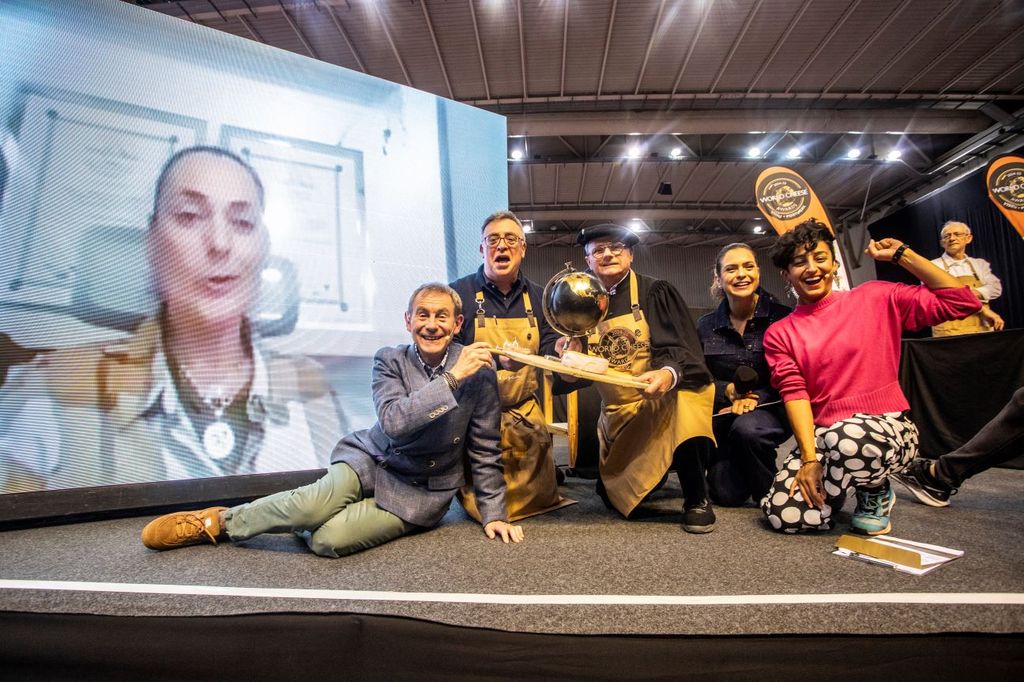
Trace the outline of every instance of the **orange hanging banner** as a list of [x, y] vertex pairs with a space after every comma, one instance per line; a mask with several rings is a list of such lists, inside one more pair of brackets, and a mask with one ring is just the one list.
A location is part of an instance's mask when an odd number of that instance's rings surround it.
[[773, 166], [760, 173], [755, 184], [755, 192], [758, 208], [771, 224], [778, 234], [783, 234], [806, 220], [814, 218], [823, 223], [834, 233], [832, 222], [826, 210], [807, 181], [793, 170], [779, 166]]
[[[786, 233], [801, 223], [813, 218], [827, 226], [834, 236], [835, 230], [827, 210], [820, 201], [808, 182], [800, 175], [791, 169], [779, 166], [772, 166], [760, 173], [755, 184], [755, 195], [758, 207], [779, 235]], [[836, 256], [839, 266], [837, 273], [836, 289], [848, 290], [850, 286], [842, 253], [837, 243]]]
[[1024, 238], [1024, 158], [1013, 155], [1001, 155], [991, 161], [986, 170], [986, 184], [988, 195], [1022, 238]]

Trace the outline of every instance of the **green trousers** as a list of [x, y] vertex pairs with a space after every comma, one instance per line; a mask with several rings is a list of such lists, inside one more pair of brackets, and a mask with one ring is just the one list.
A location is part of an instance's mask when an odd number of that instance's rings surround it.
[[334, 558], [358, 552], [384, 543], [413, 531], [417, 527], [376, 506], [374, 498], [363, 498], [361, 486], [357, 475], [349, 465], [342, 463], [330, 464], [327, 474], [314, 483], [291, 490], [276, 493], [230, 509], [226, 513], [225, 530], [232, 541], [244, 540], [263, 533], [295, 532], [305, 539], [311, 550], [317, 555]]

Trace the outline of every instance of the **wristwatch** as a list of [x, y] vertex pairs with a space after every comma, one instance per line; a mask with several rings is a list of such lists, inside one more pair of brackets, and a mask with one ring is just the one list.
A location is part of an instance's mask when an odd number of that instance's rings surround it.
[[892, 258], [892, 262], [898, 264], [905, 252], [909, 247], [907, 243], [903, 243], [897, 248], [893, 254]]

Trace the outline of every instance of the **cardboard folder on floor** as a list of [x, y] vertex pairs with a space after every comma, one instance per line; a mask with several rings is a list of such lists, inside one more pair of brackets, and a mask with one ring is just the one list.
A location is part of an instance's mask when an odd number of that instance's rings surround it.
[[963, 556], [964, 551], [887, 536], [881, 537], [867, 537], [845, 534], [836, 540], [834, 554], [892, 567], [899, 571], [920, 575], [927, 573], [948, 562]]

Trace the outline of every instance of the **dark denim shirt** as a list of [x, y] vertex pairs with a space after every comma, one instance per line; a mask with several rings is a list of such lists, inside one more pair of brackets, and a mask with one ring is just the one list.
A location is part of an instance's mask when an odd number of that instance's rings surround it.
[[737, 367], [741, 365], [752, 367], [758, 374], [759, 380], [758, 387], [755, 391], [761, 403], [778, 399], [778, 394], [770, 385], [770, 370], [766, 361], [763, 346], [764, 334], [770, 324], [787, 316], [793, 309], [780, 303], [768, 292], [759, 287], [759, 300], [752, 318], [748, 322], [742, 337], [731, 324], [727, 300], [723, 300], [716, 310], [703, 316], [698, 320], [697, 329], [707, 365], [715, 379], [716, 390], [715, 403], [716, 411], [730, 404], [725, 392], [726, 385], [732, 381]]
[[484, 306], [487, 316], [500, 318], [524, 318], [526, 314], [523, 292], [528, 292], [534, 316], [537, 320], [540, 337], [539, 355], [554, 355], [555, 345], [560, 336], [548, 323], [542, 311], [543, 288], [528, 279], [520, 273], [510, 292], [506, 295], [485, 277], [482, 266], [476, 272], [449, 283], [462, 299], [464, 321], [460, 331], [453, 339], [464, 345], [469, 345], [475, 341], [475, 319], [477, 308], [475, 297], [478, 291], [483, 291], [485, 302]]

